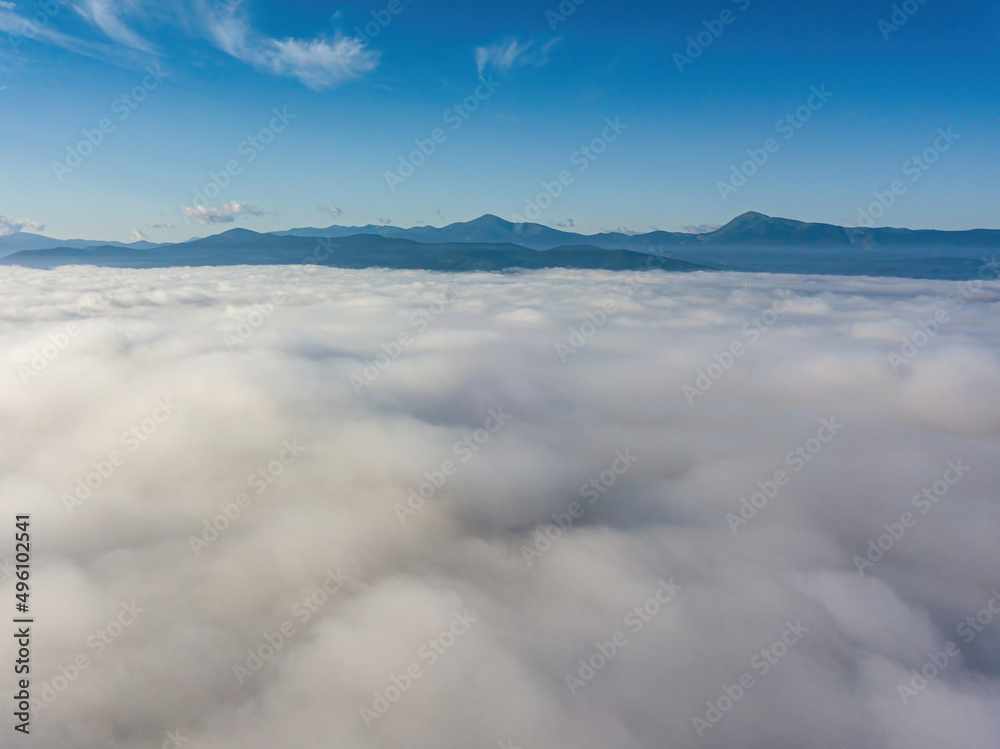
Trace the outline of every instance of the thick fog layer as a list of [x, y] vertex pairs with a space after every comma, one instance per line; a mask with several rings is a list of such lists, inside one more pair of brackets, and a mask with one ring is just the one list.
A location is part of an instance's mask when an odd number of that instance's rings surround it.
[[[604, 749], [713, 747], [842, 749], [1000, 746], [1000, 501], [1000, 284], [827, 277], [549, 271], [468, 275], [302, 268], [242, 267], [198, 270], [6, 269], [0, 277], [0, 391], [3, 613], [13, 612], [13, 514], [32, 513], [32, 745], [53, 749], [345, 747]], [[12, 737], [12, 674], [8, 673], [0, 729]], [[9, 632], [0, 645], [5, 671], [16, 655]]]

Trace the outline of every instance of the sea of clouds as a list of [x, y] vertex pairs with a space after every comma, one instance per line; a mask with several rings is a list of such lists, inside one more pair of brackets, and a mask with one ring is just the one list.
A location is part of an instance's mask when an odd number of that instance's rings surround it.
[[[5, 617], [13, 610], [13, 515], [32, 513], [32, 743], [52, 749], [109, 748], [270, 749], [274, 747], [571, 748], [903, 749], [1000, 746], [1000, 499], [1000, 283], [796, 276], [559, 271], [455, 275], [405, 271], [254, 267], [122, 271], [78, 267], [47, 271], [7, 268], [0, 277], [0, 494], [3, 498], [0, 600]], [[7, 625], [0, 637], [6, 701], [0, 719], [3, 745], [13, 745], [13, 644]]]

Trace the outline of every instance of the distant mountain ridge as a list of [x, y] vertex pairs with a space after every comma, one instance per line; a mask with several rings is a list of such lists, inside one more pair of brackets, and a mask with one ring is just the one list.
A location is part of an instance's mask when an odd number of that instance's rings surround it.
[[62, 240], [27, 232], [17, 232], [0, 236], [0, 258], [21, 251], [47, 249], [62, 247], [80, 248], [106, 246], [128, 247], [135, 249], [151, 249], [161, 245], [146, 241], [139, 241], [131, 243], [112, 242], [100, 240], [88, 240], [76, 239]]
[[854, 228], [796, 221], [749, 211], [710, 233], [697, 234], [657, 231], [641, 234], [614, 232], [584, 235], [532, 223], [513, 223], [492, 215], [448, 226], [403, 228], [386, 226], [307, 228], [262, 234], [238, 227], [219, 234], [175, 244], [70, 242], [53, 247], [29, 247], [48, 238], [24, 234], [0, 237], [0, 247], [13, 236], [29, 246], [0, 259], [0, 264], [48, 268], [69, 263], [137, 267], [312, 263], [340, 267], [417, 268], [446, 271], [564, 267], [573, 268], [697, 270], [732, 270], [758, 272], [890, 276], [953, 279], [984, 277], [984, 268], [995, 269], [984, 261], [985, 256], [1000, 250], [1000, 230], [982, 229], [958, 232], [885, 228]]
[[733, 244], [777, 246], [800, 245], [804, 247], [889, 247], [912, 246], [987, 247], [1000, 248], [1000, 230], [981, 229], [957, 232], [951, 231], [848, 227], [771, 217], [757, 212], [746, 212], [715, 231], [698, 234], [662, 231], [634, 234], [611, 232], [588, 235], [564, 231], [534, 223], [514, 223], [489, 214], [468, 222], [453, 223], [443, 227], [428, 226], [407, 228], [376, 225], [350, 227], [334, 225], [324, 228], [298, 228], [272, 233], [279, 236], [294, 236], [335, 238], [360, 234], [373, 234], [385, 237], [404, 238], [425, 242], [509, 242], [533, 249], [550, 249], [557, 246], [583, 244], [611, 249], [643, 249]]
[[0, 264], [42, 268], [76, 264], [145, 268], [149, 267], [312, 264], [348, 268], [384, 267], [446, 271], [486, 271], [511, 269], [568, 268], [621, 270], [642, 270], [652, 267], [675, 271], [707, 270], [706, 266], [681, 260], [652, 258], [647, 254], [627, 250], [607, 249], [590, 246], [562, 247], [539, 251], [508, 243], [424, 243], [411, 240], [360, 234], [333, 240], [259, 233], [244, 229], [233, 229], [217, 235], [173, 245], [159, 247], [152, 251], [106, 245], [98, 247], [76, 248], [62, 247], [19, 252], [0, 260]]

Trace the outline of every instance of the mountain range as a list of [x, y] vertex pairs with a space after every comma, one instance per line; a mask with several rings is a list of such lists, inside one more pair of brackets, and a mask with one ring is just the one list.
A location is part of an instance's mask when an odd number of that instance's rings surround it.
[[545, 250], [560, 246], [584, 244], [612, 249], [660, 250], [670, 247], [695, 247], [726, 244], [810, 247], [963, 247], [1000, 246], [1000, 230], [975, 230], [959, 232], [886, 228], [857, 228], [771, 217], [757, 212], [747, 212], [717, 230], [700, 234], [660, 231], [641, 233], [608, 232], [590, 235], [564, 231], [533, 223], [513, 223], [489, 214], [469, 222], [454, 223], [441, 228], [429, 226], [406, 228], [377, 225], [347, 227], [335, 225], [324, 228], [299, 228], [272, 233], [279, 236], [323, 237], [334, 238], [365, 234], [435, 243], [456, 242], [511, 243], [537, 250]]
[[141, 249], [151, 249], [161, 245], [146, 241], [139, 241], [131, 243], [125, 243], [110, 241], [74, 239], [62, 240], [22, 231], [0, 236], [0, 258], [21, 251], [27, 251], [63, 247], [80, 249], [85, 248], [107, 246]]
[[720, 270], [965, 279], [977, 276], [985, 258], [1000, 249], [1000, 230], [948, 231], [845, 227], [777, 218], [750, 211], [711, 232], [698, 234], [657, 231], [641, 234], [611, 232], [589, 235], [563, 231], [535, 223], [512, 223], [489, 214], [469, 222], [407, 228], [384, 226], [301, 228], [265, 234], [237, 228], [212, 236], [175, 244], [101, 242], [92, 240], [59, 240], [22, 232], [0, 238], [0, 264], [45, 268], [71, 264], [141, 267], [308, 263], [341, 267], [383, 267], [457, 271], [557, 267], [617, 269]]

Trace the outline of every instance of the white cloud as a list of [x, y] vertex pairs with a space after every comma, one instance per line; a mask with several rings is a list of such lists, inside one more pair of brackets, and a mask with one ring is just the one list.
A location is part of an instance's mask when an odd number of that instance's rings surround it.
[[133, 229], [131, 233], [130, 238], [132, 242], [144, 241], [148, 241], [148, 237], [144, 233], [137, 229]]
[[0, 0], [0, 8], [9, 10], [15, 8], [16, 4], [12, 2], [8, 2], [5, 0]]
[[233, 223], [238, 216], [257, 217], [266, 215], [265, 211], [259, 207], [243, 202], [232, 201], [229, 203], [225, 203], [217, 207], [197, 206], [182, 206], [182, 213], [187, 218], [202, 224]]
[[[34, 20], [11, 10], [6, 6], [0, 6], [0, 31], [8, 36], [6, 40], [16, 52], [22, 45], [30, 44], [33, 40], [63, 48], [78, 54], [101, 59], [115, 58], [115, 54], [105, 46], [97, 44], [65, 34], [54, 29], [50, 16], [43, 12], [38, 14], [39, 19], [44, 18], [46, 22], [38, 25]], [[57, 4], [56, 8], [63, 7]]]
[[562, 38], [556, 37], [539, 46], [533, 40], [522, 44], [515, 38], [511, 38], [483, 47], [477, 47], [475, 54], [477, 66], [480, 76], [490, 67], [498, 72], [509, 72], [513, 67], [529, 66], [541, 67], [548, 63], [549, 52]]
[[26, 230], [33, 232], [39, 232], [44, 231], [45, 225], [27, 218], [15, 219], [0, 215], [0, 236], [6, 235]]
[[333, 205], [320, 205], [316, 207], [319, 211], [327, 213], [335, 218], [341, 217], [343, 215], [343, 211], [340, 207]]
[[175, 228], [174, 225], [167, 223], [149, 223], [147, 228], [156, 229], [171, 229]]
[[[995, 620], [966, 645], [954, 628], [987, 606], [999, 570], [996, 442], [1000, 283], [986, 282], [897, 377], [885, 357], [959, 287], [945, 282], [727, 274], [625, 274], [567, 271], [463, 275], [402, 271], [246, 267], [128, 271], [74, 267], [48, 271], [8, 268], [0, 277], [0, 407], [8, 431], [0, 487], [45, 535], [32, 557], [33, 609], [45, 645], [32, 650], [33, 697], [59, 676], [59, 696], [31, 723], [37, 745], [57, 749], [155, 749], [177, 731], [191, 748], [264, 749], [275, 746], [424, 747], [443, 749], [496, 746], [596, 748], [810, 747], [814, 748], [999, 747], [1000, 624]], [[973, 467], [863, 578], [851, 561], [904, 513], [956, 458]], [[791, 307], [689, 408], [680, 391], [772, 306], [781, 287], [792, 290]], [[964, 652], [904, 706], [897, 689], [951, 640]], [[779, 469], [792, 476], [736, 537], [725, 520]], [[27, 387], [16, 374], [68, 324], [91, 320]], [[755, 684], [699, 739], [691, 723], [746, 672]], [[572, 696], [565, 681], [619, 630], [628, 642]], [[846, 426], [797, 473], [785, 460], [830, 417]], [[563, 366], [553, 346], [594, 320], [607, 299], [618, 309]], [[798, 619], [810, 631], [764, 673], [752, 661]], [[120, 436], [150, 417], [158, 399], [171, 399], [177, 410], [130, 452]], [[402, 331], [414, 338], [359, 397], [349, 379], [387, 357]], [[133, 601], [145, 610], [103, 649], [87, 643]], [[359, 712], [391, 685], [389, 708], [369, 730]], [[352, 578], [334, 594], [303, 603], [337, 567]], [[97, 488], [70, 516], [62, 502], [90, 473]], [[402, 525], [395, 510], [417, 487], [431, 498]], [[456, 610], [478, 618], [466, 634], [441, 639]], [[661, 611], [646, 601], [671, 577], [681, 590]], [[498, 432], [477, 432], [498, 407], [513, 416]], [[249, 648], [265, 654], [241, 686], [233, 669], [247, 664]], [[278, 464], [284, 441], [307, 448], [294, 462]], [[254, 332], [230, 353], [224, 340], [242, 325]], [[89, 665], [74, 681], [62, 676], [80, 653]], [[195, 557], [189, 537], [220, 534]], [[619, 476], [616, 450], [639, 458]], [[436, 312], [423, 333], [412, 325], [428, 309]], [[528, 567], [523, 546], [546, 548]], [[116, 449], [125, 463], [104, 469]], [[274, 291], [285, 295], [265, 318]], [[566, 519], [574, 501], [584, 514]]]
[[[170, 20], [171, 15], [181, 18], [180, 25], [184, 31], [203, 34], [228, 54], [261, 70], [294, 78], [311, 88], [319, 90], [331, 87], [369, 72], [377, 67], [380, 53], [365, 48], [363, 40], [338, 34], [331, 39], [271, 38], [252, 29], [240, 0], [193, 0], [194, 20], [186, 18], [186, 11], [145, 5], [139, 0], [79, 0], [71, 7], [95, 29], [116, 44], [110, 45], [72, 37], [55, 30], [54, 13], [40, 13], [46, 22], [39, 25], [13, 11], [13, 3], [0, 4], [0, 32], [11, 34], [15, 47], [34, 38], [87, 56], [133, 65], [157, 51], [154, 45], [131, 26], [137, 21], [162, 23]], [[57, 13], [63, 6], [53, 0], [53, 5]]]
[[366, 49], [362, 40], [337, 34], [333, 40], [319, 39], [307, 40], [270, 38], [253, 31], [245, 17], [237, 12], [207, 12], [204, 17], [208, 33], [220, 48], [229, 54], [260, 69], [295, 78], [310, 88], [319, 90], [331, 87], [374, 70], [378, 63], [380, 53]]
[[128, 27], [122, 16], [136, 10], [134, 1], [116, 2], [116, 0], [85, 0], [75, 6], [75, 10], [90, 23], [111, 39], [125, 46], [144, 52], [153, 52], [154, 48], [152, 44]]
[[378, 65], [379, 53], [367, 50], [362, 41], [348, 37], [338, 37], [331, 42], [317, 39], [304, 41], [295, 39], [271, 40], [269, 49], [264, 50], [259, 58], [277, 74], [298, 78], [303, 84], [314, 89], [328, 88], [372, 70]]

